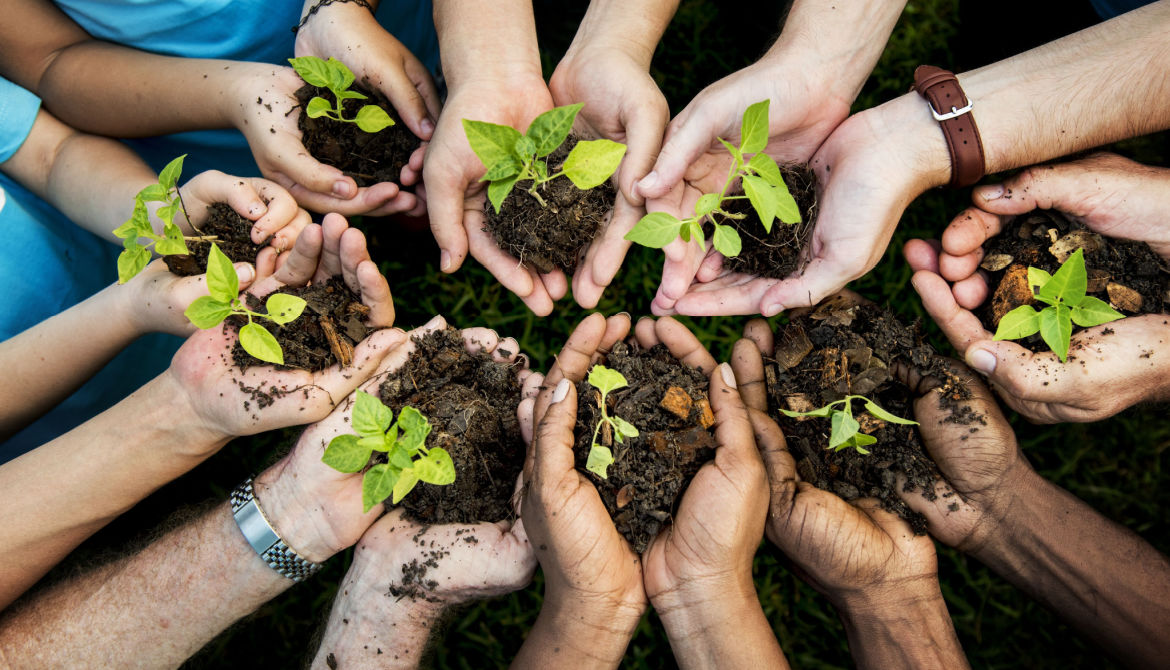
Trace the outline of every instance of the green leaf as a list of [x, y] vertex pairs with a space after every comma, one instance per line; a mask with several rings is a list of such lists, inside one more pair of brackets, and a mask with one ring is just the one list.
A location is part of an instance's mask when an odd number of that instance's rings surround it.
[[209, 253], [206, 276], [209, 293], [215, 299], [226, 304], [231, 304], [239, 296], [238, 279], [234, 266], [228, 257], [213, 243]]
[[788, 417], [795, 418], [804, 416], [811, 417], [827, 417], [834, 411], [833, 407], [835, 403], [831, 403], [820, 408], [804, 412], [798, 412], [785, 409], [780, 409], [779, 411]]
[[383, 436], [390, 427], [393, 420], [393, 411], [381, 402], [377, 397], [362, 390], [358, 390], [351, 421], [352, 428], [361, 436]]
[[756, 153], [748, 162], [747, 167], [751, 169], [772, 186], [780, 186], [785, 184], [780, 168], [774, 159], [766, 153]]
[[1085, 297], [1087, 286], [1087, 277], [1083, 255], [1083, 249], [1078, 248], [1062, 265], [1053, 275], [1051, 280], [1042, 287], [1037, 295], [1052, 300], [1061, 301], [1070, 305], [1078, 304]]
[[688, 226], [690, 234], [700, 246], [701, 250], [706, 251], [706, 247], [704, 235], [702, 227], [698, 220], [693, 219], [688, 222]]
[[508, 158], [490, 166], [485, 174], [480, 180], [492, 182], [503, 180], [518, 175], [521, 167], [520, 163], [513, 157]]
[[744, 112], [741, 127], [741, 141], [740, 150], [744, 153], [755, 153], [763, 151], [767, 144], [769, 136], [769, 100], [763, 100], [749, 106]]
[[354, 74], [345, 64], [333, 57], [330, 57], [326, 64], [328, 71], [328, 77], [329, 81], [327, 87], [334, 91], [343, 91], [348, 88], [353, 82], [355, 78]]
[[367, 133], [376, 133], [386, 128], [394, 126], [395, 123], [385, 110], [376, 105], [365, 105], [358, 112], [354, 120], [358, 127], [363, 131]]
[[328, 102], [325, 98], [317, 96], [311, 99], [305, 109], [306, 115], [310, 118], [316, 118], [327, 115], [333, 111], [333, 105]]
[[452, 458], [446, 450], [437, 447], [430, 450], [427, 455], [415, 462], [413, 470], [420, 480], [435, 485], [447, 485], [455, 481], [456, 473]]
[[598, 186], [605, 182], [614, 174], [626, 152], [625, 145], [605, 139], [578, 142], [570, 152], [562, 167], [564, 174], [581, 190], [587, 190]]
[[782, 222], [788, 225], [793, 225], [801, 222], [802, 219], [799, 207], [787, 186], [783, 184], [773, 187], [773, 191], [775, 195], [777, 204], [776, 211], [776, 217]]
[[717, 138], [735, 159], [736, 161], [736, 170], [738, 171], [739, 168], [744, 165], [743, 153], [740, 149], [721, 138]]
[[392, 504], [398, 504], [415, 486], [418, 482], [419, 478], [413, 468], [407, 468], [402, 470], [393, 488]]
[[158, 181], [164, 192], [164, 197], [169, 193], [171, 189], [175, 188], [181, 175], [184, 160], [188, 154], [183, 154], [168, 163], [159, 174]]
[[513, 188], [517, 181], [517, 177], [513, 176], [490, 183], [488, 189], [488, 197], [496, 213], [498, 214], [503, 203]]
[[327, 88], [330, 84], [331, 68], [324, 60], [314, 56], [306, 56], [304, 57], [288, 59], [290, 64], [301, 78], [308, 84], [319, 87]]
[[358, 99], [363, 100], [368, 99], [368, 96], [357, 91], [347, 90], [342, 91], [333, 91], [336, 98], [339, 101], [350, 99]]
[[389, 439], [386, 435], [380, 433], [376, 435], [369, 435], [360, 437], [358, 441], [359, 445], [365, 448], [385, 453], [390, 451], [393, 445], [393, 441]]
[[399, 445], [396, 445], [395, 448], [391, 449], [388, 456], [391, 464], [401, 469], [411, 468], [413, 465], [412, 455]]
[[651, 212], [645, 216], [625, 235], [624, 239], [652, 248], [662, 248], [680, 236], [680, 221], [671, 214], [664, 212]]
[[180, 255], [189, 254], [189, 250], [187, 246], [182, 232], [177, 225], [172, 222], [169, 222], [164, 225], [163, 236], [155, 245], [156, 252], [162, 255]]
[[266, 300], [266, 310], [269, 320], [281, 325], [294, 321], [302, 314], [307, 304], [305, 300], [299, 297], [282, 293], [271, 293]]
[[411, 406], [405, 406], [400, 410], [397, 425], [402, 434], [397, 441], [412, 455], [418, 451], [425, 443], [426, 438], [430, 434], [432, 427], [427, 418], [418, 410]]
[[1066, 361], [1071, 338], [1072, 325], [1071, 320], [1071, 309], [1065, 305], [1061, 304], [1043, 309], [1039, 314], [1040, 332], [1042, 338], [1052, 351], [1057, 354], [1062, 363]]
[[1027, 267], [1027, 278], [1030, 288], [1034, 295], [1039, 288], [1044, 286], [1052, 280], [1052, 275], [1043, 269], [1032, 267]]
[[335, 436], [330, 442], [323, 455], [322, 460], [325, 464], [340, 472], [347, 473], [355, 473], [364, 468], [372, 454], [372, 450], [359, 445], [357, 436], [350, 434]]
[[373, 465], [364, 476], [362, 484], [363, 513], [367, 512], [392, 494], [396, 486], [401, 471], [384, 463]]
[[828, 449], [834, 449], [845, 443], [848, 439], [857, 434], [860, 429], [860, 425], [855, 418], [843, 411], [834, 411], [831, 418], [831, 432], [829, 445]]
[[742, 179], [744, 190], [766, 231], [770, 233], [778, 205], [774, 189], [761, 177], [746, 175]]
[[607, 469], [614, 461], [611, 450], [607, 447], [594, 443], [591, 447], [587, 460], [586, 469], [604, 479], [607, 479]]
[[[166, 225], [173, 225], [174, 217], [180, 205], [177, 201], [168, 205], [159, 207], [156, 211], [158, 218], [164, 222], [164, 233]], [[152, 229], [144, 233], [147, 235], [152, 236], [153, 231]], [[149, 228], [149, 223], [147, 227]]]
[[131, 239], [127, 239], [124, 244], [126, 248], [118, 257], [117, 264], [120, 284], [126, 283], [144, 269], [151, 259], [151, 254], [147, 249]]
[[1091, 327], [1124, 318], [1123, 314], [1113, 308], [1107, 303], [1093, 296], [1086, 296], [1081, 302], [1073, 307], [1071, 313], [1071, 320], [1080, 327]]
[[736, 229], [730, 225], [716, 225], [714, 231], [712, 239], [712, 243], [716, 250], [724, 256], [729, 258], [738, 256], [742, 248], [742, 240]]
[[583, 103], [579, 103], [552, 109], [538, 116], [527, 129], [526, 135], [534, 144], [533, 152], [538, 157], [543, 157], [549, 155], [564, 143], [570, 132]]
[[536, 150], [536, 146], [532, 139], [524, 135], [520, 135], [517, 139], [514, 145], [514, 149], [515, 155], [525, 160], [534, 156]]
[[714, 211], [720, 206], [721, 198], [719, 194], [709, 193], [701, 196], [698, 200], [695, 206], [695, 216], [702, 217]]
[[877, 443], [877, 439], [871, 435], [861, 433], [857, 433], [837, 448], [838, 451], [850, 447], [855, 448], [857, 452], [867, 456], [870, 452], [862, 447]]
[[139, 192], [138, 197], [143, 202], [170, 202], [169, 192], [169, 188], [159, 183], [155, 183], [144, 188]]
[[274, 364], [282, 365], [284, 361], [282, 349], [274, 336], [261, 325], [254, 323], [248, 323], [240, 328], [239, 341], [244, 350], [257, 359]]
[[466, 136], [472, 149], [483, 163], [485, 167], [493, 165], [505, 159], [514, 158], [514, 149], [516, 140], [520, 137], [520, 133], [511, 127], [479, 121], [464, 119], [462, 122]]
[[210, 296], [201, 296], [192, 302], [183, 313], [187, 319], [199, 329], [208, 329], [219, 325], [231, 312], [230, 306], [221, 302]]
[[628, 386], [628, 381], [621, 373], [615, 370], [608, 368], [603, 365], [597, 364], [590, 371], [588, 377], [588, 383], [599, 390], [603, 396], [615, 390]]
[[140, 208], [144, 218], [146, 214], [146, 208], [142, 201], [136, 199], [135, 207], [133, 216], [113, 231], [113, 234], [120, 239], [136, 239], [140, 236], [139, 233], [141, 222], [139, 218], [139, 212]]
[[865, 403], [866, 411], [875, 417], [890, 423], [906, 425], [919, 425], [918, 422], [911, 420], [899, 417], [885, 410], [871, 400], [865, 398]]
[[1030, 336], [1040, 330], [1040, 324], [1039, 315], [1035, 309], [1029, 305], [1022, 305], [1003, 315], [997, 327], [997, 331], [993, 337], [994, 340], [1015, 340]]
[[615, 436], [619, 442], [623, 442], [623, 438], [633, 438], [638, 436], [639, 432], [636, 427], [620, 417], [615, 416], [610, 419], [615, 432]]

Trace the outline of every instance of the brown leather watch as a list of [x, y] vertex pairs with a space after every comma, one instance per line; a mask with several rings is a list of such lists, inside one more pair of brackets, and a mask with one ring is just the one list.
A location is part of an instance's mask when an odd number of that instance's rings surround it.
[[949, 185], [955, 188], [969, 186], [977, 182], [985, 173], [985, 158], [980, 135], [972, 113], [973, 103], [965, 95], [956, 77], [952, 72], [934, 66], [925, 65], [917, 67], [914, 74], [914, 89], [928, 101], [933, 116], [939, 123], [947, 143], [952, 165], [952, 176]]

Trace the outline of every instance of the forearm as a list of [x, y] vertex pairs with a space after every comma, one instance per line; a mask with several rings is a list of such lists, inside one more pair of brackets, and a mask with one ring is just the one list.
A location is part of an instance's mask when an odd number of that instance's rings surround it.
[[527, 668], [570, 667], [584, 670], [592, 668], [615, 668], [619, 666], [642, 613], [642, 608], [623, 606], [607, 607], [592, 615], [593, 609], [583, 604], [565, 602], [562, 598], [550, 595], [545, 600], [538, 618], [513, 662], [511, 668]]
[[507, 92], [511, 80], [518, 78], [542, 78], [541, 68], [531, 0], [437, 0], [434, 4], [434, 18], [440, 46], [443, 73], [451, 90], [456, 91], [468, 82], [485, 81]]
[[1127, 664], [1151, 667], [1161, 666], [1170, 652], [1170, 641], [1164, 633], [1170, 629], [1170, 562], [1139, 536], [1106, 519], [1066, 491], [1033, 473], [1024, 478], [1002, 520], [982, 546], [973, 549], [972, 554], [1013, 584], [1060, 615], [1081, 632]]
[[900, 590], [875, 597], [870, 595], [851, 599], [838, 605], [838, 610], [846, 629], [852, 655], [859, 668], [967, 668], [969, 665], [960, 645], [940, 590], [936, 581], [930, 589], [919, 594], [908, 596]]
[[678, 7], [678, 0], [592, 0], [569, 49], [567, 56], [586, 47], [609, 49], [618, 49], [629, 55], [648, 69], [657, 46], [666, 28]]
[[662, 621], [675, 657], [681, 668], [759, 667], [776, 668], [789, 667], [773, 631], [765, 617], [753, 585], [749, 582], [746, 586], [719, 590], [706, 595], [655, 598], [654, 605]]
[[0, 507], [5, 510], [6, 522], [0, 525], [0, 561], [5, 567], [0, 585], [0, 606], [8, 604], [88, 536], [163, 485], [190, 470], [225, 443], [227, 439], [210, 431], [180, 402], [185, 392], [166, 372], [112, 408], [53, 441], [0, 466]]
[[172, 531], [140, 553], [58, 585], [33, 598], [0, 620], [0, 658], [16, 667], [114, 667], [127, 665], [128, 653], [137, 667], [176, 667], [225, 628], [294, 584], [268, 567], [250, 547], [235, 524], [229, 506], [223, 502], [194, 521]]

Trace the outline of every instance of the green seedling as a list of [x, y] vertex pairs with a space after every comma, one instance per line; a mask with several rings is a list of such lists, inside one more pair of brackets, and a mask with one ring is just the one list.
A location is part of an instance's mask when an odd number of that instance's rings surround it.
[[864, 448], [877, 442], [875, 437], [860, 432], [860, 423], [853, 417], [851, 404], [854, 399], [864, 400], [866, 411], [875, 417], [890, 423], [906, 425], [919, 425], [918, 422], [899, 417], [888, 412], [871, 400], [859, 395], [849, 395], [844, 398], [808, 412], [798, 412], [781, 409], [782, 413], [789, 417], [831, 417], [831, 430], [828, 448], [839, 451], [852, 447], [860, 454], [867, 455], [871, 452]]
[[[218, 238], [211, 236], [185, 237], [174, 219], [180, 209], [189, 222], [190, 220], [177, 187], [186, 153], [170, 162], [159, 174], [158, 183], [146, 187], [135, 196], [135, 203], [132, 217], [112, 232], [123, 241], [124, 250], [117, 259], [119, 283], [125, 283], [142, 271], [151, 259], [150, 246], [161, 255], [189, 254], [186, 241], [213, 241]], [[160, 202], [164, 203], [155, 213], [164, 222], [163, 235], [155, 234], [147, 207], [147, 202]], [[144, 245], [138, 241], [143, 238], [151, 240]]]
[[280, 325], [286, 324], [298, 318], [306, 307], [306, 302], [300, 297], [279, 293], [270, 294], [266, 301], [266, 314], [257, 313], [246, 308], [239, 296], [238, 277], [232, 263], [216, 245], [212, 244], [208, 259], [206, 278], [209, 294], [196, 299], [185, 311], [185, 316], [198, 328], [207, 329], [217, 326], [231, 315], [245, 316], [249, 322], [239, 329], [239, 341], [245, 351], [260, 360], [276, 364], [284, 364], [283, 352], [275, 337], [263, 326], [254, 322], [255, 318], [266, 319]]
[[402, 407], [396, 423], [391, 409], [374, 396], [359, 390], [352, 415], [351, 424], [356, 434], [339, 435], [331, 440], [322, 457], [324, 463], [341, 472], [354, 474], [365, 468], [374, 451], [385, 452], [388, 462], [372, 465], [362, 478], [363, 512], [367, 512], [377, 504], [392, 496], [392, 503], [397, 504], [421, 481], [436, 485], [448, 485], [456, 480], [454, 464], [448, 452], [440, 447], [427, 448], [424, 443], [432, 428], [427, 418], [412, 406]]
[[590, 371], [587, 382], [599, 391], [599, 408], [601, 417], [593, 433], [591, 447], [585, 468], [604, 479], [607, 478], [607, 467], [615, 461], [611, 449], [599, 443], [598, 439], [603, 426], [609, 425], [614, 440], [620, 444], [627, 438], [637, 437], [640, 433], [632, 424], [617, 416], [609, 416], [607, 409], [607, 398], [609, 393], [628, 386], [628, 380], [620, 373], [601, 365], [595, 365]]
[[487, 169], [480, 181], [489, 181], [488, 196], [497, 214], [509, 193], [519, 182], [532, 182], [526, 191], [543, 207], [548, 206], [539, 192], [541, 186], [563, 175], [569, 178], [579, 190], [588, 190], [603, 184], [616, 171], [626, 151], [626, 145], [604, 139], [577, 142], [558, 171], [551, 173], [545, 158], [565, 143], [583, 103], [553, 108], [537, 117], [524, 134], [510, 127], [486, 122], [463, 119], [463, 127], [471, 147]]
[[[746, 214], [728, 212], [724, 207], [729, 201], [748, 199], [763, 225], [765, 232], [770, 233], [775, 219], [790, 225], [801, 223], [799, 208], [787, 185], [775, 160], [763, 152], [769, 138], [769, 99], [748, 106], [744, 113], [741, 125], [741, 142], [738, 147], [721, 138], [719, 140], [735, 160], [721, 191], [702, 195], [696, 203], [692, 216], [681, 220], [666, 212], [653, 212], [646, 215], [625, 235], [625, 239], [652, 248], [662, 248], [680, 236], [687, 243], [693, 238], [706, 251], [704, 224], [706, 220], [713, 225], [712, 246], [726, 257], [738, 256], [742, 248], [742, 240], [736, 227], [726, 222], [746, 219]], [[728, 195], [729, 190], [738, 178], [742, 183], [744, 195]], [[745, 154], [754, 154], [746, 161]]]
[[1091, 327], [1124, 318], [1122, 314], [1100, 299], [1087, 295], [1087, 276], [1082, 249], [1077, 249], [1053, 275], [1033, 266], [1027, 269], [1027, 280], [1036, 300], [1049, 305], [1038, 311], [1030, 305], [1022, 305], [1003, 315], [994, 336], [994, 340], [1012, 340], [1021, 339], [1039, 332], [1043, 340], [1062, 362], [1066, 362], [1070, 343], [1073, 323], [1082, 327]]
[[354, 118], [345, 118], [344, 101], [348, 99], [366, 100], [368, 96], [349, 89], [355, 78], [351, 70], [341, 62], [331, 57], [328, 61], [312, 56], [289, 59], [289, 63], [305, 82], [316, 87], [329, 89], [335, 100], [334, 105], [321, 96], [314, 96], [306, 105], [305, 112], [309, 118], [326, 117], [339, 122], [355, 123], [365, 133], [375, 133], [396, 124], [379, 105], [367, 104], [360, 108]]

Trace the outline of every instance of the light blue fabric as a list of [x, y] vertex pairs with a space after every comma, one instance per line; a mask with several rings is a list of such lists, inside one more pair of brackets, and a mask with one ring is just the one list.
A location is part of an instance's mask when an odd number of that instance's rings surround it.
[[1154, 0], [1091, 0], [1091, 4], [1098, 14], [1103, 19], [1107, 20], [1151, 3]]
[[[70, 222], [65, 216], [8, 177], [0, 173], [0, 286], [5, 287], [0, 302], [0, 340], [5, 340], [70, 307], [116, 280], [116, 257], [120, 249]], [[166, 368], [179, 342], [177, 337], [153, 336], [138, 340], [65, 402], [17, 435], [0, 444], [0, 464], [56, 437], [108, 408]], [[8, 160], [26, 140], [41, 103], [33, 94], [0, 77], [0, 164]], [[47, 357], [68, 352], [45, 351]]]
[[[287, 59], [293, 57], [294, 36], [290, 29], [298, 23], [303, 2], [293, 0], [55, 0], [58, 6], [94, 37], [151, 52], [181, 57], [229, 59], [287, 65]], [[238, 176], [262, 176], [242, 135], [233, 129], [189, 132], [126, 142], [157, 171], [176, 156], [186, 153], [185, 174], [191, 175], [214, 168]], [[380, 23], [419, 58], [435, 74], [439, 67], [438, 43], [433, 24], [431, 0], [384, 0], [376, 13]]]

